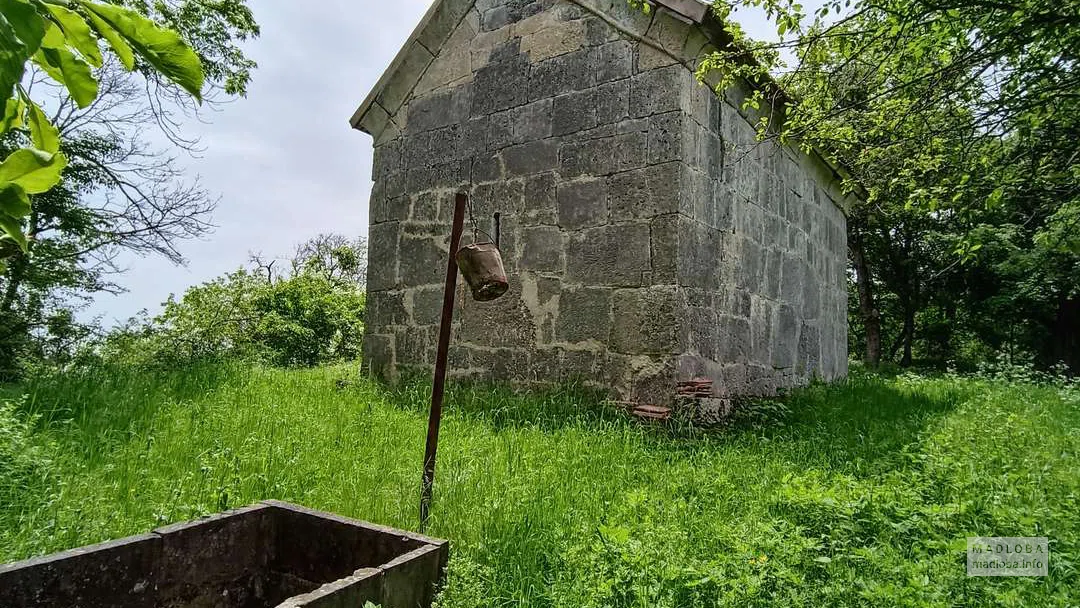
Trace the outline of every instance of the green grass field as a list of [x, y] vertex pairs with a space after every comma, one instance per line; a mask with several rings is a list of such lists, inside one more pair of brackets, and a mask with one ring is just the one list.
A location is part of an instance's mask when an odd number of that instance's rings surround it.
[[[874, 377], [858, 374], [845, 385], [812, 387], [783, 401], [764, 404], [730, 429], [715, 433], [642, 427], [601, 406], [586, 392], [571, 389], [521, 396], [483, 386], [452, 390], [442, 438], [431, 534], [454, 541], [445, 606], [1080, 606], [1080, 469], [1080, 398], [1074, 389], [950, 377]], [[165, 374], [101, 371], [45, 379], [9, 391], [14, 403], [0, 409], [0, 561], [8, 561], [123, 536], [272, 497], [392, 526], [415, 529], [428, 388], [421, 384], [392, 392], [356, 377], [353, 366], [292, 372], [236, 365]], [[1044, 578], [968, 579], [965, 570], [965, 538], [973, 535], [1051, 537], [1051, 576]]]

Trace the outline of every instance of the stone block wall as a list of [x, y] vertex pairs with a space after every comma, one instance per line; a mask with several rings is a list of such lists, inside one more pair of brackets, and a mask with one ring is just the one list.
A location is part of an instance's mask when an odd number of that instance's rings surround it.
[[[376, 137], [374, 179], [370, 211], [367, 334], [365, 338], [365, 367], [389, 380], [411, 371], [430, 371], [434, 359], [454, 195], [461, 188], [472, 192], [472, 215], [480, 228], [492, 234], [494, 213], [500, 216], [503, 257], [511, 284], [510, 293], [493, 303], [475, 303], [460, 286], [450, 360], [451, 376], [542, 382], [578, 377], [624, 398], [665, 403], [678, 379], [707, 375], [727, 394], [762, 394], [818, 376], [832, 379], [846, 373], [845, 220], [833, 178], [824, 164], [795, 150], [755, 143], [752, 120], [738, 111], [737, 90], [723, 100], [696, 82], [684, 60], [698, 56], [709, 42], [699, 29], [663, 10], [647, 15], [628, 9], [624, 0], [444, 0], [444, 5], [404, 55], [404, 61], [427, 65], [415, 87], [389, 80], [366, 124]], [[446, 41], [422, 44], [428, 32], [445, 29]]]

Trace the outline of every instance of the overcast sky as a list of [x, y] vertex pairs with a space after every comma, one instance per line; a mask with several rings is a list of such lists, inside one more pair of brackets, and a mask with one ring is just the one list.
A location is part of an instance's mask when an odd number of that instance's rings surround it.
[[[102, 316], [106, 326], [128, 318], [143, 309], [155, 314], [167, 296], [242, 266], [252, 250], [271, 256], [286, 256], [295, 244], [324, 231], [353, 236], [367, 234], [371, 163], [371, 137], [350, 128], [348, 120], [430, 5], [431, 0], [397, 0], [390, 2], [367, 0], [319, 0], [305, 3], [292, 0], [253, 0], [251, 4], [263, 32], [260, 38], [246, 46], [247, 55], [260, 63], [247, 96], [186, 126], [183, 134], [198, 136], [205, 151], [199, 158], [184, 158], [191, 175], [199, 175], [204, 187], [221, 198], [213, 220], [217, 228], [206, 240], [184, 242], [179, 246], [189, 263], [181, 268], [159, 258], [125, 258], [126, 273], [117, 280], [128, 292], [118, 296], [101, 296], [87, 313]], [[740, 18], [751, 34], [766, 32], [759, 18]]]

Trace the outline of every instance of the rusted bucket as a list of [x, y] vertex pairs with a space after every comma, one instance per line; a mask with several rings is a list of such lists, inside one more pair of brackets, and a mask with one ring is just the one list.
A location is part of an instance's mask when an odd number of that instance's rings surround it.
[[496, 245], [492, 243], [481, 243], [466, 246], [460, 249], [456, 255], [457, 264], [468, 284], [476, 301], [485, 302], [495, 300], [507, 292], [509, 285], [503, 265], [500, 252]]

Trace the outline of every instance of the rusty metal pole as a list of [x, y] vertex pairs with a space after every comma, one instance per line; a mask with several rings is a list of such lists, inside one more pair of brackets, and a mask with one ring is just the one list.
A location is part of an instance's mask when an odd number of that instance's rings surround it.
[[455, 207], [452, 227], [443, 306], [434, 376], [425, 453], [420, 508], [420, 532], [425, 533], [428, 522], [432, 498], [436, 459], [445, 387], [445, 382], [448, 354], [455, 300], [458, 269], [455, 256], [460, 247], [460, 242], [463, 231], [464, 219], [468, 197], [467, 193], [459, 192], [455, 198]]

